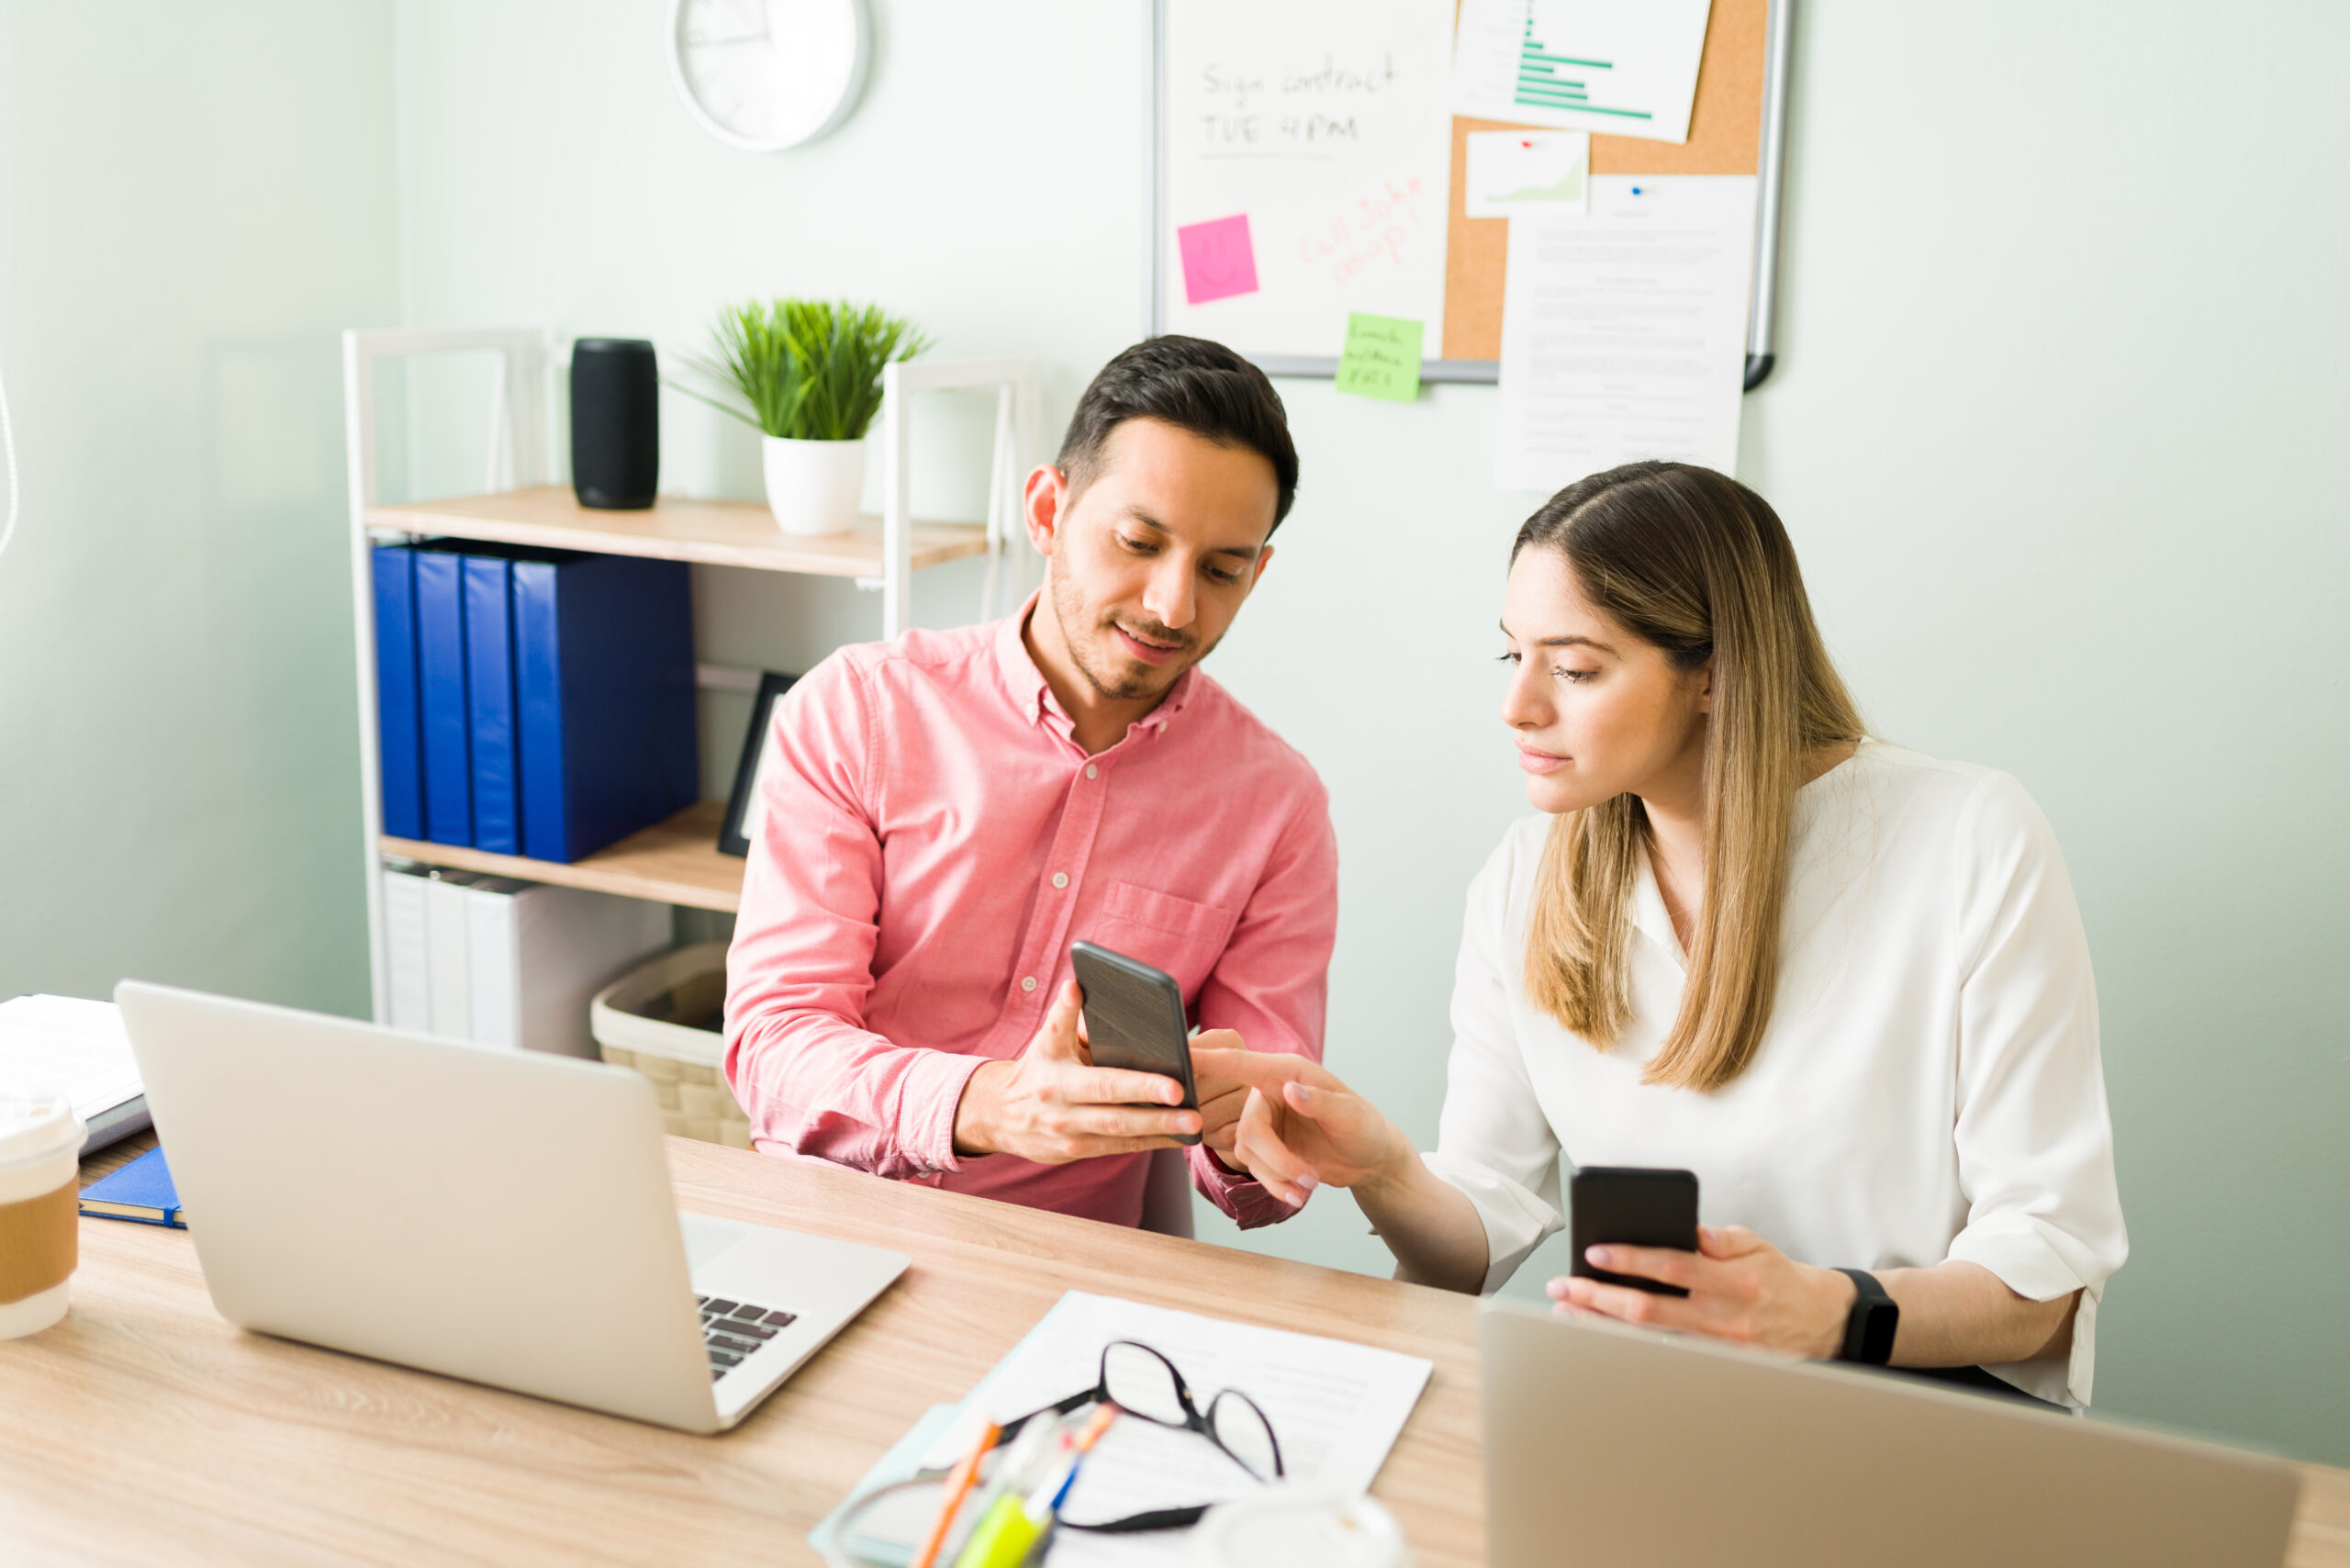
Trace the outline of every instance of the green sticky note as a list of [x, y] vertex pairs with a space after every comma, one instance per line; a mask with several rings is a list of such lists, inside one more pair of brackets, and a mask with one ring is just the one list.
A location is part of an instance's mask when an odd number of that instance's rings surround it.
[[1414, 401], [1418, 392], [1422, 362], [1423, 322], [1353, 312], [1349, 317], [1345, 345], [1337, 372], [1336, 386], [1339, 392], [1398, 401]]

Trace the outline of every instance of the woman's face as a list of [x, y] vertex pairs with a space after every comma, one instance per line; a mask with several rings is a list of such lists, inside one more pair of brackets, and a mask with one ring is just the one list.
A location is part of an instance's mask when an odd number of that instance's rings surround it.
[[1553, 814], [1596, 805], [1628, 791], [1664, 810], [1695, 812], [1701, 787], [1710, 668], [1680, 673], [1661, 648], [1628, 632], [1586, 599], [1563, 552], [1538, 546], [1522, 551], [1510, 570], [1502, 621], [1506, 660], [1513, 668], [1501, 715], [1515, 734], [1530, 803]]

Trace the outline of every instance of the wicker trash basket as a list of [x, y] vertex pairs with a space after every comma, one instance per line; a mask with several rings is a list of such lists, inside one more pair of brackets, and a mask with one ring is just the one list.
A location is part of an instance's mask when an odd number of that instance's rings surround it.
[[727, 943], [709, 942], [666, 952], [641, 965], [593, 997], [590, 1013], [591, 1032], [604, 1060], [634, 1069], [655, 1081], [667, 1133], [736, 1148], [750, 1148], [749, 1121], [723, 1079], [722, 1033]]

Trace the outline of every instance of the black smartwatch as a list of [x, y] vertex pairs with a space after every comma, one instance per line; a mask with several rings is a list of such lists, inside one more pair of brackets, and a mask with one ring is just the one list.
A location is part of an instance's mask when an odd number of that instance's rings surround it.
[[1855, 1285], [1858, 1294], [1848, 1315], [1843, 1340], [1838, 1358], [1842, 1361], [1877, 1366], [1887, 1365], [1893, 1349], [1899, 1315], [1899, 1307], [1872, 1273], [1853, 1269], [1840, 1269]]

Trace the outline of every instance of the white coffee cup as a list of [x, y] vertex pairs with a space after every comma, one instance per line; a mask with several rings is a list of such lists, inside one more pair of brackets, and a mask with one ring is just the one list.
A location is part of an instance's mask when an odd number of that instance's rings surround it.
[[87, 1129], [66, 1096], [45, 1092], [0, 1090], [0, 1339], [27, 1336], [54, 1325], [67, 1314], [70, 1279], [77, 1259], [79, 1155]]
[[1412, 1568], [1414, 1560], [1393, 1517], [1377, 1500], [1321, 1484], [1291, 1481], [1255, 1489], [1237, 1500], [1212, 1507], [1192, 1532], [1190, 1561], [1193, 1568], [1286, 1568], [1309, 1562], [1318, 1568]]

